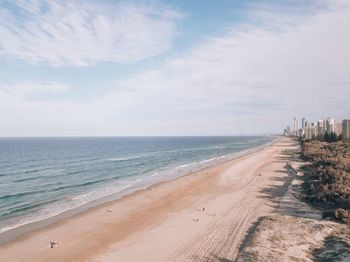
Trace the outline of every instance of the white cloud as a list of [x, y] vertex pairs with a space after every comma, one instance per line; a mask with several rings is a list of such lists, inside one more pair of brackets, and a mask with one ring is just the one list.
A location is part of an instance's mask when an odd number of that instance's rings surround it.
[[205, 133], [235, 133], [239, 130], [243, 132], [277, 132], [295, 115], [313, 118], [326, 117], [331, 114], [342, 118], [349, 117], [350, 105], [344, 98], [350, 96], [350, 54], [348, 50], [350, 43], [350, 32], [348, 28], [350, 21], [350, 4], [338, 1], [333, 5], [332, 3], [325, 8], [314, 10], [312, 14], [294, 15], [288, 16], [284, 14], [264, 13], [264, 19], [268, 24], [244, 25], [230, 29], [225, 35], [210, 38], [192, 51], [180, 57], [169, 59], [167, 63], [158, 68], [147, 70], [131, 78], [117, 83], [118, 89], [134, 90], [128, 94], [114, 94], [113, 101], [121, 100], [129, 105], [128, 112], [142, 115], [159, 126], [168, 124], [173, 121], [188, 123], [187, 129], [192, 130], [191, 122], [201, 126], [196, 132]]
[[104, 62], [129, 63], [146, 59], [164, 53], [171, 47], [171, 43], [176, 33], [176, 21], [181, 17], [180, 13], [159, 4], [145, 5], [124, 2], [108, 3], [101, 2], [94, 4], [87, 1], [71, 1], [65, 0], [59, 1], [37, 0], [17, 0], [12, 8], [0, 7], [0, 55], [14, 59], [37, 64], [45, 64], [57, 66], [69, 65], [78, 66], [84, 66]]
[[4, 84], [0, 84], [0, 95], [2, 94], [21, 96], [40, 94], [43, 95], [41, 94], [63, 93], [67, 92], [71, 89], [70, 88], [69, 86], [63, 83], [55, 82], [16, 82], [18, 83]]

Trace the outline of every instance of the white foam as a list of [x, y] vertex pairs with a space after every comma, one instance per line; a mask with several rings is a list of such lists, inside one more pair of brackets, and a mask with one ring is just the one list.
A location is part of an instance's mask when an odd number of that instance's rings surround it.
[[149, 176], [152, 177], [159, 176], [159, 173], [157, 172], [151, 175]]
[[201, 164], [213, 161], [213, 160], [217, 160], [218, 159], [216, 156], [215, 158], [207, 159], [209, 160], [204, 160], [200, 162]]
[[190, 162], [192, 163], [181, 165], [176, 167], [175, 169], [179, 169], [191, 166], [198, 164], [195, 162]]
[[125, 161], [129, 160], [138, 159], [142, 157], [143, 156], [130, 156], [128, 157], [112, 158], [106, 159], [109, 161]]
[[[131, 180], [117, 181], [111, 185], [106, 187], [100, 188], [95, 189], [87, 193], [81, 195], [75, 196], [64, 196], [61, 200], [56, 202], [56, 204], [52, 204], [41, 209], [39, 211], [28, 214], [24, 217], [20, 218], [13, 218], [6, 221], [1, 221], [0, 225], [0, 233], [13, 229], [17, 228], [21, 226], [35, 222], [42, 221], [49, 218], [56, 216], [70, 210], [72, 210], [96, 200], [123, 192], [123, 191], [128, 189], [140, 182], [143, 178], [137, 178]], [[6, 225], [1, 225], [6, 223]]]

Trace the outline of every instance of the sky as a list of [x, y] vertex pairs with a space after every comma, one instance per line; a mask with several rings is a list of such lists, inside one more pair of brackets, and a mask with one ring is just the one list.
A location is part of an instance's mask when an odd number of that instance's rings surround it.
[[151, 0], [129, 1], [107, 0], [96, 1], [88, 0], [1, 0], [0, 5], [0, 136], [130, 136], [225, 135], [282, 133], [285, 127], [292, 124], [294, 116], [315, 121], [333, 116], [340, 120], [350, 117], [350, 2], [346, 0], [215, 0]]

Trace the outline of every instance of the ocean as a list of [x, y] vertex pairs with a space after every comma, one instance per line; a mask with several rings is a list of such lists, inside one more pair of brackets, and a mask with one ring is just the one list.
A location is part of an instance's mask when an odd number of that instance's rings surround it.
[[0, 138], [0, 233], [30, 223], [50, 218], [63, 212], [77, 208], [97, 200], [106, 199], [111, 196], [117, 198], [161, 181], [171, 179], [233, 158], [239, 154], [262, 146], [272, 142], [276, 138], [272, 136], [234, 136], [232, 137], [119, 137], [43, 138]]

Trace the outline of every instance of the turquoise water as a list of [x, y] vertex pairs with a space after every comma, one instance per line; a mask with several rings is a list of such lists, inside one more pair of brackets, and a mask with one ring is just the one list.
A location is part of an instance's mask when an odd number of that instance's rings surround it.
[[27, 223], [51, 217], [64, 211], [75, 208], [95, 200], [115, 194], [129, 193], [138, 189], [159, 181], [183, 175], [189, 172], [227, 160], [244, 151], [264, 145], [272, 141], [275, 137], [267, 136], [239, 136], [235, 137], [111, 137], [89, 138], [0, 138], [0, 233]]

